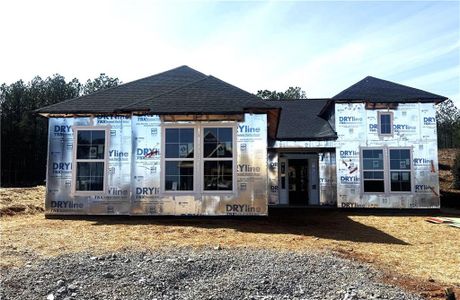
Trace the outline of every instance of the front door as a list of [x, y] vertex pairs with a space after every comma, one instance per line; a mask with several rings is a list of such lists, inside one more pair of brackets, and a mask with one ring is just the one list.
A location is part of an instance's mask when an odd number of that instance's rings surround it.
[[308, 201], [308, 159], [288, 159], [288, 176], [289, 198], [289, 205], [294, 205], [305, 206], [309, 204]]

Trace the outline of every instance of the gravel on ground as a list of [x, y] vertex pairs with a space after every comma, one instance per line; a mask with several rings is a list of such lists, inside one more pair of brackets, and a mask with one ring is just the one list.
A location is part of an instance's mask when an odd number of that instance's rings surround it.
[[402, 290], [398, 287], [381, 282], [379, 272], [366, 264], [341, 258], [329, 253], [303, 253], [291, 251], [258, 250], [250, 249], [223, 249], [219, 247], [200, 249], [185, 248], [163, 249], [153, 252], [122, 251], [98, 256], [88, 252], [68, 254], [46, 259], [32, 259], [22, 267], [8, 268], [2, 269], [0, 299], [45, 299], [50, 300], [69, 299], [338, 299], [342, 300], [361, 299], [422, 299], [417, 295], [411, 294]]

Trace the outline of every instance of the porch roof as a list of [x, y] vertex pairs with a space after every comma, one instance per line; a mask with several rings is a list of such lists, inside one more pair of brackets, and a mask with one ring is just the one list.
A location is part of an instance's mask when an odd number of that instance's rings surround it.
[[328, 121], [319, 116], [319, 113], [326, 104], [329, 99], [300, 99], [298, 100], [285, 100], [267, 101], [273, 106], [281, 107], [281, 112], [276, 139], [279, 140], [326, 140], [335, 139], [338, 137]]

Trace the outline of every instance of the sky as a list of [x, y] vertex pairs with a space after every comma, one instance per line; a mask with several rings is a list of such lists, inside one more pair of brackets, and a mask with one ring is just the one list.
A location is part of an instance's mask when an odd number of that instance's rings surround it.
[[305, 90], [308, 98], [329, 98], [369, 75], [407, 85], [448, 97], [460, 108], [460, 1], [362, 2], [271, 1], [267, 2], [153, 1], [129, 0], [116, 1], [102, 0], [56, 1], [42, 0], [38, 1], [4, 0], [0, 2], [0, 82], [9, 84], [21, 79], [27, 82], [37, 75], [43, 78], [59, 73], [69, 80], [77, 77], [82, 83], [103, 73], [127, 82], [181, 66], [186, 65], [235, 85], [252, 93], [262, 89], [284, 91], [290, 86], [298, 86]]

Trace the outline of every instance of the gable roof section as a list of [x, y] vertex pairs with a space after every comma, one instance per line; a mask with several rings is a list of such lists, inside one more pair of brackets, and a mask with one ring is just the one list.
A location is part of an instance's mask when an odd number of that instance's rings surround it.
[[301, 99], [299, 100], [292, 100], [268, 101], [271, 105], [281, 107], [281, 112], [276, 139], [279, 140], [329, 140], [338, 138], [328, 121], [318, 116], [323, 107], [327, 103], [328, 99]]
[[358, 100], [370, 102], [387, 103], [412, 102], [440, 102], [449, 98], [418, 89], [395, 83], [390, 81], [384, 80], [370, 76], [367, 77], [356, 83], [333, 97], [334, 101], [349, 101]]
[[187, 66], [183, 66], [151, 76], [90, 94], [71, 99], [39, 109], [35, 112], [42, 113], [111, 113], [133, 103], [159, 95], [184, 85], [206, 78], [206, 75]]

